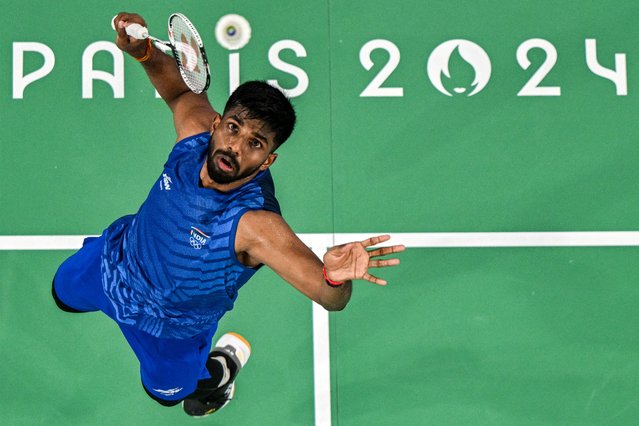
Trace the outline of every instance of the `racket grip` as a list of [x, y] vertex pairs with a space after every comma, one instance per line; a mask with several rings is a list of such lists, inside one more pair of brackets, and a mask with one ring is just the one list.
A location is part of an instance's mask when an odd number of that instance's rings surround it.
[[128, 35], [135, 38], [139, 40], [143, 40], [148, 38], [149, 34], [147, 28], [141, 25], [136, 23], [132, 23], [125, 27], [125, 30]]

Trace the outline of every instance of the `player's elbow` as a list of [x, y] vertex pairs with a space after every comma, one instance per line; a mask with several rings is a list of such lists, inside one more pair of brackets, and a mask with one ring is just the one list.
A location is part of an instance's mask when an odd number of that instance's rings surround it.
[[345, 303], [338, 303], [324, 304], [323, 307], [328, 311], [334, 312], [338, 311], [342, 311], [347, 305], [348, 301], [343, 302]]
[[351, 295], [351, 287], [349, 282], [348, 287], [343, 289], [339, 289], [339, 294], [330, 294], [330, 296], [322, 300], [320, 304], [328, 311], [342, 311], [347, 305], [350, 299]]

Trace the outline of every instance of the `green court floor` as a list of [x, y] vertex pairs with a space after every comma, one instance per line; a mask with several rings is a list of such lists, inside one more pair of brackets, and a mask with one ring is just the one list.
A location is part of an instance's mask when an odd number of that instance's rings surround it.
[[[117, 97], [112, 86], [89, 71], [115, 72], [110, 20], [120, 9], [143, 13], [152, 33], [162, 37], [168, 15], [178, 8], [200, 29], [212, 67], [211, 103], [220, 111], [229, 93], [231, 53], [240, 55], [240, 80], [273, 80], [286, 89], [297, 88], [307, 76], [308, 87], [292, 100], [300, 117], [293, 138], [282, 147], [272, 169], [284, 217], [299, 234], [392, 233], [636, 232], [639, 228], [639, 95], [639, 9], [632, 1], [563, 3], [477, 0], [390, 3], [364, 0], [201, 2], [104, 1], [89, 8], [77, 0], [59, 3], [36, 0], [12, 6], [0, 39], [0, 398], [0, 425], [174, 425], [178, 424], [315, 425], [313, 305], [265, 267], [242, 289], [235, 309], [222, 320], [219, 331], [239, 331], [251, 341], [255, 353], [238, 379], [237, 399], [220, 413], [199, 423], [185, 416], [179, 408], [163, 408], [148, 398], [140, 385], [137, 361], [112, 321], [99, 314], [71, 315], [58, 311], [50, 297], [50, 278], [71, 250], [20, 250], [2, 245], [3, 236], [97, 235], [114, 219], [136, 211], [157, 178], [175, 140], [170, 114], [136, 62], [124, 57], [121, 78], [124, 97]], [[356, 282], [352, 301], [344, 311], [330, 314], [330, 416], [332, 425], [636, 425], [639, 419], [638, 240], [624, 246], [439, 248], [415, 245], [401, 255], [402, 266], [379, 273], [391, 283], [386, 288]], [[229, 52], [216, 42], [214, 27], [220, 16], [239, 13], [252, 24], [252, 41], [239, 52]], [[44, 66], [49, 49], [55, 59], [50, 72], [15, 95], [18, 84]], [[560, 88], [560, 95], [519, 95], [531, 80], [540, 88]], [[437, 48], [453, 40], [458, 48], [446, 58]], [[467, 96], [480, 74], [487, 84], [476, 95]], [[397, 90], [361, 96], [369, 85]], [[96, 43], [104, 48], [92, 58], [84, 55]], [[441, 69], [439, 75], [428, 75], [429, 60]], [[71, 26], [69, 16], [82, 18]]]
[[[639, 301], [638, 287], [623, 278], [638, 273], [636, 266], [626, 264], [624, 259], [637, 253], [637, 248], [484, 248], [476, 249], [412, 249], [403, 255], [403, 267], [387, 275], [391, 284], [385, 288], [359, 283], [349, 309], [331, 315], [333, 423], [347, 425], [424, 424], [525, 425], [556, 424], [632, 424], [639, 414], [634, 389], [639, 377], [639, 341], [632, 326], [638, 319], [635, 307]], [[140, 386], [136, 361], [116, 326], [102, 314], [68, 314], [57, 311], [49, 296], [49, 278], [55, 267], [69, 252], [23, 252], [0, 251], [0, 274], [9, 284], [2, 287], [1, 353], [3, 361], [3, 403], [2, 417], [11, 424], [191, 424], [179, 408], [163, 408], [149, 399]], [[242, 292], [241, 304], [222, 321], [220, 331], [237, 330], [250, 338], [255, 353], [239, 378], [237, 399], [211, 419], [211, 424], [313, 424], [313, 373], [310, 305], [269, 271], [263, 271]]]

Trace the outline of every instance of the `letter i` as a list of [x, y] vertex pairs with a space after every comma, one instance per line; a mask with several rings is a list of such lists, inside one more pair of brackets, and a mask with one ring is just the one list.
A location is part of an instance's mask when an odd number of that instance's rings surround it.
[[252, 30], [249, 22], [243, 16], [234, 14], [228, 14], [220, 18], [216, 24], [215, 31], [216, 39], [221, 46], [231, 51], [229, 55], [229, 95], [240, 85], [240, 57], [238, 51], [250, 41]]
[[233, 93], [240, 84], [240, 56], [239, 52], [234, 52], [229, 54], [229, 95]]

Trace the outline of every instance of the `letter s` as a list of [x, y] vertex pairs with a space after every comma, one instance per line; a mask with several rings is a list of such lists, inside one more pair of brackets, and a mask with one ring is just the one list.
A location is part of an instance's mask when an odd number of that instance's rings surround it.
[[308, 89], [309, 83], [309, 78], [305, 71], [298, 67], [287, 63], [280, 59], [279, 54], [282, 50], [287, 49], [293, 50], [297, 57], [307, 57], [306, 50], [302, 44], [293, 40], [280, 40], [271, 46], [268, 53], [269, 62], [277, 69], [292, 75], [298, 79], [298, 85], [291, 89], [285, 89], [280, 86], [276, 80], [268, 80], [268, 83], [284, 92], [287, 96], [292, 98], [302, 95]]

